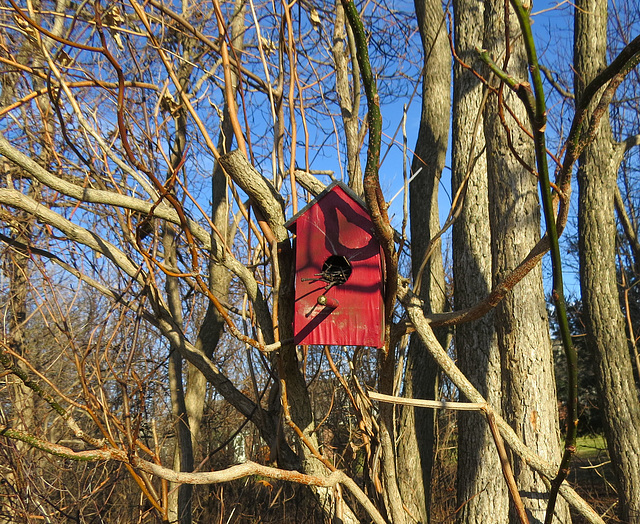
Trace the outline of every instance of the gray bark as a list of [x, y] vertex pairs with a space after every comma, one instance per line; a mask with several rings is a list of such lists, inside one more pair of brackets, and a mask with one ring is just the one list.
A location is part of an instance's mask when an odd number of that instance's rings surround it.
[[[336, 0], [336, 18], [334, 29], [332, 51], [335, 65], [336, 87], [343, 123], [345, 136], [345, 143], [347, 151], [347, 168], [349, 185], [358, 195], [363, 196], [362, 170], [360, 160], [360, 134], [358, 113], [360, 106], [360, 78], [350, 26], [345, 23], [345, 14], [340, 0]], [[349, 75], [349, 53], [351, 57], [351, 75]], [[350, 86], [350, 77], [353, 84], [353, 90]]]
[[[194, 458], [190, 427], [185, 401], [185, 394], [183, 384], [183, 373], [182, 356], [179, 350], [175, 345], [171, 345], [170, 350], [168, 370], [172, 413], [176, 430], [176, 446], [174, 452], [174, 470], [182, 472], [189, 472], [193, 470], [194, 464]], [[192, 520], [192, 511], [191, 500], [193, 492], [193, 486], [186, 484], [175, 486], [170, 492], [167, 511], [170, 521], [182, 524], [190, 524]], [[168, 306], [175, 323], [182, 329], [183, 325], [182, 303], [179, 278], [167, 275], [165, 285]], [[171, 166], [175, 169], [180, 163], [186, 147], [186, 116], [183, 111], [178, 111], [175, 120], [175, 138], [171, 148]], [[166, 224], [163, 233], [163, 243], [165, 262], [167, 267], [177, 272], [177, 251], [176, 236], [171, 224]], [[180, 69], [179, 73], [184, 84], [188, 84], [190, 73], [190, 67]], [[168, 178], [173, 174], [169, 173]]]
[[[438, 187], [445, 160], [449, 129], [450, 108], [451, 62], [448, 39], [441, 2], [434, 0], [415, 0], [415, 7], [423, 46], [424, 62], [422, 93], [422, 108], [419, 133], [412, 165], [412, 174], [421, 168], [421, 173], [411, 182], [409, 195], [410, 205], [412, 264], [413, 277], [419, 288], [417, 292], [424, 301], [427, 313], [442, 312], [446, 305], [444, 275], [440, 240], [436, 242], [430, 260], [421, 272], [421, 267], [431, 240], [440, 230], [438, 206]], [[401, 415], [401, 436], [398, 446], [398, 478], [404, 504], [421, 522], [429, 522], [431, 482], [436, 438], [436, 410], [419, 410], [404, 408]], [[406, 380], [404, 395], [412, 398], [435, 399], [438, 394], [437, 378], [439, 371], [418, 337], [412, 337], [407, 356]], [[439, 333], [442, 343], [447, 333]]]
[[[552, 464], [560, 460], [559, 428], [551, 343], [540, 268], [538, 264], [495, 309], [495, 324], [501, 356], [504, 416], [524, 443]], [[540, 238], [540, 213], [536, 177], [527, 170], [515, 156], [514, 150], [529, 167], [534, 165], [532, 142], [509, 113], [504, 109], [505, 122], [501, 122], [498, 97], [491, 95], [484, 111], [489, 181], [489, 204], [492, 241], [493, 279], [495, 284], [520, 263]], [[495, 62], [504, 67], [505, 45], [505, 24], [508, 24], [510, 37], [508, 72], [516, 78], [527, 79], [526, 59], [517, 22], [512, 14], [504, 21], [505, 2], [485, 2], [485, 29], [484, 46], [491, 54]], [[531, 522], [544, 522], [547, 502], [547, 489], [542, 477], [515, 456], [513, 466], [515, 478]], [[503, 89], [504, 102], [509, 105], [520, 123], [527, 123], [527, 118], [523, 106], [508, 90]], [[568, 507], [562, 502], [556, 508], [556, 521], [569, 522]], [[516, 516], [512, 507], [511, 520], [515, 522]]]
[[[453, 226], [453, 261], [455, 300], [455, 310], [461, 310], [473, 306], [488, 295], [491, 289], [491, 232], [487, 218], [489, 214], [488, 184], [481, 111], [483, 88], [480, 82], [471, 72], [456, 63], [454, 70], [452, 141], [452, 195], [460, 190], [468, 177], [464, 201], [459, 217]], [[497, 452], [485, 416], [476, 412], [458, 412], [458, 454], [457, 489], [458, 523], [504, 523], [508, 519], [509, 499]], [[455, 345], [459, 368], [493, 408], [500, 413], [502, 398], [500, 355], [494, 325], [493, 313], [491, 312], [478, 320], [457, 326], [455, 333]], [[484, 8], [482, 3], [465, 0], [457, 0], [453, 3], [455, 24], [455, 47], [458, 58], [479, 69], [476, 47], [482, 40]]]
[[[626, 338], [624, 320], [620, 307], [616, 277], [614, 199], [619, 161], [607, 114], [602, 119], [596, 138], [585, 150], [579, 160], [578, 180], [579, 194], [579, 245], [581, 288], [588, 345], [594, 353], [598, 367], [598, 381], [601, 394], [609, 452], [616, 474], [621, 517], [624, 522], [639, 523], [640, 519], [640, 405], [633, 375], [631, 358]], [[607, 3], [583, 0], [576, 3], [574, 36], [575, 88], [576, 97], [579, 101], [585, 87], [606, 65]]]

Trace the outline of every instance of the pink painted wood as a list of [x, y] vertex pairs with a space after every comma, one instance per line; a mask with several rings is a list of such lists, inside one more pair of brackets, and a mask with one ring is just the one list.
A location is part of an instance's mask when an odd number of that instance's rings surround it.
[[294, 335], [296, 344], [316, 344], [382, 347], [384, 332], [383, 261], [380, 245], [374, 237], [371, 219], [363, 203], [343, 183], [335, 182], [287, 223], [287, 227], [296, 234], [295, 245], [296, 260], [295, 275], [295, 294]]

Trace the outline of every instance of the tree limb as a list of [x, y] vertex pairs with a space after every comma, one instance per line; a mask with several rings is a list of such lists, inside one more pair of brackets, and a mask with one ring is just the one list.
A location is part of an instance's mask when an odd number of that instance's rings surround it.
[[616, 212], [632, 250], [637, 264], [640, 263], [640, 242], [626, 210], [619, 187], [616, 185], [614, 196], [614, 201]]
[[260, 174], [249, 162], [241, 150], [235, 150], [219, 157], [219, 163], [227, 173], [242, 189], [250, 198], [264, 218], [277, 242], [285, 242], [288, 238], [288, 233], [285, 227], [284, 200], [269, 181]]
[[[398, 295], [409, 317], [426, 348], [444, 372], [464, 396], [474, 403], [487, 403], [484, 398], [459, 369], [437, 340], [429, 323], [422, 310], [422, 305], [419, 299], [411, 293], [409, 281], [402, 281], [398, 287]], [[502, 436], [506, 443], [516, 453], [531, 467], [550, 480], [556, 473], [556, 467], [532, 452], [520, 439], [506, 421], [489, 406], [488, 408], [494, 415]], [[592, 524], [604, 524], [602, 518], [565, 482], [560, 487], [560, 493], [572, 506]]]
[[105, 447], [101, 449], [80, 451], [75, 451], [70, 448], [49, 442], [22, 431], [16, 430], [4, 425], [0, 425], [0, 436], [24, 442], [33, 447], [55, 456], [69, 460], [84, 462], [91, 462], [113, 460], [130, 466], [168, 481], [179, 483], [187, 483], [193, 485], [204, 485], [217, 484], [251, 476], [258, 476], [312, 486], [330, 488], [343, 484], [363, 507], [376, 524], [387, 524], [384, 519], [367, 496], [355, 482], [342, 471], [337, 470], [325, 477], [307, 474], [266, 466], [249, 461], [242, 464], [235, 465], [220, 471], [204, 472], [178, 472], [133, 455], [128, 455], [125, 450]]

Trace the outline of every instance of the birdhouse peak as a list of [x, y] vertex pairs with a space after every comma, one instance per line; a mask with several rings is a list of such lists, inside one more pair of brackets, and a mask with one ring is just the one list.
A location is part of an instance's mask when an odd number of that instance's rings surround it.
[[358, 204], [367, 215], [369, 214], [368, 208], [364, 200], [357, 195], [354, 191], [341, 181], [336, 180], [330, 184], [320, 193], [286, 222], [284, 226], [288, 229], [303, 215], [312, 207], [317, 204], [329, 194], [336, 191], [341, 191], [346, 196], [350, 198], [354, 203]]

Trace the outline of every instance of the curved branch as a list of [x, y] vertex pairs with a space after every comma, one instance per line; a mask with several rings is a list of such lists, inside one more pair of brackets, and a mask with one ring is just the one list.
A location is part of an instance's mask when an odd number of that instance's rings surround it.
[[590, 141], [588, 137], [593, 135], [598, 126], [603, 111], [594, 111], [588, 129], [583, 133], [583, 126], [595, 97], [602, 87], [609, 83], [597, 105], [602, 108], [603, 102], [607, 107], [617, 87], [624, 78], [640, 60], [640, 36], [638, 36], [624, 48], [612, 62], [595, 78], [586, 86], [578, 103], [570, 131], [567, 140], [567, 149], [561, 170], [558, 176], [559, 179], [570, 179], [572, 168], [584, 148]]
[[[38, 89], [32, 91], [18, 100], [0, 109], [0, 117], [3, 116], [13, 110], [22, 106], [33, 99], [47, 94], [52, 87], [57, 88], [57, 84], [53, 82], [53, 86], [48, 86]], [[68, 82], [67, 85], [70, 88], [95, 87], [107, 88], [111, 89], [117, 87], [117, 84], [110, 82], [102, 82], [94, 80], [88, 80], [84, 81]], [[7, 60], [0, 56], [0, 63], [4, 62], [14, 67], [20, 68], [44, 80], [48, 80], [48, 76], [25, 66]], [[144, 89], [155, 91], [159, 90], [157, 86], [152, 84], [134, 81], [126, 81], [125, 87]]]
[[552, 71], [547, 67], [539, 63], [539, 68], [544, 74], [547, 80], [551, 85], [559, 94], [565, 98], [574, 100], [575, 98], [574, 94], [569, 91], [562, 86], [553, 76]]
[[113, 244], [97, 235], [61, 216], [30, 197], [14, 189], [0, 188], [0, 203], [26, 211], [37, 219], [58, 229], [66, 235], [69, 240], [77, 242], [86, 246], [92, 250], [105, 256], [140, 285], [144, 287], [146, 280], [146, 273], [125, 254]]
[[[59, 230], [72, 240], [104, 255], [141, 286], [145, 286], [147, 282], [146, 273], [114, 245], [82, 227], [77, 225], [16, 190], [0, 188], [0, 203], [26, 211], [31, 214], [38, 220], [48, 224]], [[151, 298], [156, 312], [155, 316], [145, 315], [148, 321], [159, 329], [165, 337], [177, 346], [185, 358], [194, 364], [220, 393], [237, 409], [246, 416], [251, 417], [255, 412], [255, 404], [245, 396], [223, 375], [206, 355], [189, 343], [183, 333], [172, 321], [169, 311], [160, 298], [151, 294]], [[280, 342], [269, 346], [264, 346], [265, 351], [280, 348]], [[268, 433], [270, 428], [262, 428]]]
[[622, 142], [624, 149], [626, 153], [634, 147], [640, 145], [640, 134], [636, 134], [627, 138]]
[[92, 462], [106, 460], [117, 460], [123, 462], [127, 462], [127, 456], [125, 452], [121, 450], [111, 449], [100, 449], [79, 451], [75, 451], [68, 447], [46, 441], [23, 431], [14, 429], [3, 424], [0, 427], [0, 436], [24, 442], [33, 447], [52, 455], [71, 460], [82, 462]]
[[619, 187], [616, 186], [614, 194], [614, 203], [618, 218], [623, 227], [626, 237], [632, 249], [637, 264], [640, 264], [640, 242], [636, 231], [635, 230], [627, 213]]
[[535, 245], [525, 259], [503, 279], [500, 283], [495, 286], [487, 297], [473, 307], [464, 310], [442, 313], [426, 315], [426, 319], [428, 320], [432, 327], [451, 326], [472, 321], [482, 317], [488, 312], [499, 304], [516, 285], [541, 261], [543, 257], [549, 250], [549, 240], [547, 234]]
[[245, 154], [241, 150], [237, 149], [219, 157], [219, 162], [226, 172], [251, 199], [258, 209], [265, 220], [277, 242], [282, 242], [288, 240], [288, 233], [285, 227], [284, 200], [269, 181], [260, 174], [247, 159]]
[[[221, 54], [220, 44], [215, 41], [213, 41], [196, 28], [187, 20], [182, 16], [176, 13], [160, 2], [156, 0], [147, 0], [148, 3], [161, 12], [169, 17], [195, 36], [198, 40], [204, 44], [215, 53], [219, 55]], [[269, 87], [265, 80], [240, 64], [233, 56], [229, 56], [229, 62], [235, 69], [237, 74], [241, 74], [251, 80], [255, 86], [264, 92], [268, 92]]]
[[[154, 305], [157, 314], [153, 317], [145, 313], [145, 319], [158, 328], [165, 338], [175, 347], [179, 350], [181, 355], [201, 372], [211, 384], [225, 399], [230, 404], [258, 427], [267, 442], [272, 441], [273, 436], [277, 434], [277, 425], [261, 407], [257, 405], [235, 386], [202, 351], [189, 342], [180, 328], [173, 320], [168, 310], [164, 305], [158, 303]], [[283, 458], [287, 464], [295, 464], [295, 456], [292, 454]]]
[[69, 460], [84, 462], [91, 462], [111, 460], [123, 463], [162, 479], [172, 482], [199, 485], [217, 484], [251, 476], [258, 476], [311, 486], [331, 488], [341, 484], [347, 488], [363, 507], [376, 524], [387, 524], [384, 519], [360, 487], [349, 477], [344, 472], [337, 470], [325, 477], [304, 474], [296, 471], [290, 471], [262, 465], [251, 461], [229, 467], [223, 470], [208, 472], [177, 472], [173, 470], [135, 456], [130, 456], [123, 450], [112, 448], [106, 448], [83, 451], [75, 451], [68, 447], [52, 443], [20, 430], [16, 430], [5, 425], [0, 425], [0, 436], [24, 442], [49, 454]]
[[[470, 402], [486, 404], [486, 400], [459, 369], [447, 353], [442, 347], [435, 336], [428, 320], [423, 313], [421, 301], [411, 293], [409, 281], [402, 281], [398, 287], [398, 295], [409, 317], [426, 348], [443, 371]], [[512, 450], [516, 453], [531, 467], [548, 479], [554, 478], [556, 471], [556, 467], [532, 452], [520, 439], [506, 421], [489, 406], [487, 411], [493, 413], [502, 437]], [[574, 508], [592, 524], [604, 524], [602, 518], [565, 482], [560, 487], [560, 493]]]
[[[24, 170], [44, 185], [60, 193], [82, 202], [107, 205], [138, 212], [144, 215], [160, 218], [179, 226], [183, 225], [178, 212], [163, 200], [157, 204], [126, 195], [98, 189], [88, 188], [66, 181], [52, 174], [32, 159], [12, 146], [0, 132], [0, 154]], [[253, 304], [259, 326], [267, 333], [272, 330], [271, 314], [257, 282], [250, 270], [234, 257], [223, 240], [214, 243], [210, 233], [192, 219], [186, 218], [186, 225], [194, 238], [224, 266], [241, 279]], [[51, 219], [57, 221], [58, 214], [52, 212]], [[20, 193], [15, 193], [13, 201], [19, 200]], [[31, 206], [38, 207], [38, 203]], [[7, 201], [7, 205], [13, 205]]]

